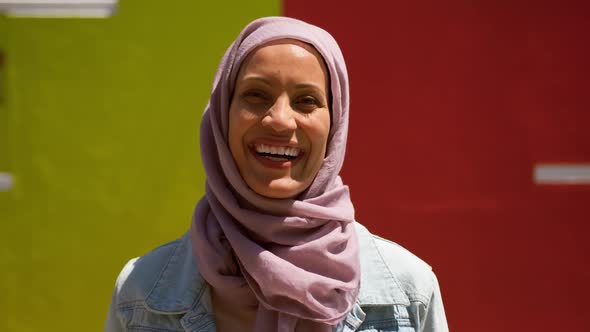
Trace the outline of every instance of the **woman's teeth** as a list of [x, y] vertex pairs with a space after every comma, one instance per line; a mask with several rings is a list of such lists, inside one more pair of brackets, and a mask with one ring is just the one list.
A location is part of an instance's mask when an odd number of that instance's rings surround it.
[[274, 146], [267, 145], [261, 144], [257, 144], [255, 147], [255, 151], [262, 156], [274, 161], [282, 161], [295, 159], [300, 153], [300, 149], [296, 147]]

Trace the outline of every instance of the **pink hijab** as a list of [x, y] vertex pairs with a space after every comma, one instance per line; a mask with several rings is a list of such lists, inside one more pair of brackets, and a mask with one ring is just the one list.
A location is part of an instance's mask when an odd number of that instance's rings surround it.
[[[349, 97], [347, 72], [340, 48], [330, 34], [317, 27], [295, 19], [283, 17], [269, 17], [256, 20], [247, 25], [226, 52], [216, 73], [211, 96], [202, 119], [200, 135], [201, 154], [206, 174], [206, 195], [197, 203], [190, 232], [194, 254], [200, 273], [219, 295], [239, 305], [258, 306], [255, 331], [331, 331], [333, 326], [342, 321], [355, 303], [358, 294], [360, 281], [360, 267], [357, 238], [354, 228], [354, 210], [348, 190], [338, 175], [344, 159], [348, 125]], [[312, 45], [322, 55], [329, 71], [332, 97], [332, 121], [326, 156], [319, 172], [309, 188], [295, 199], [271, 199], [260, 195], [250, 189], [241, 177], [228, 146], [228, 115], [232, 93], [240, 65], [247, 55], [257, 47], [274, 40], [286, 38], [296, 39]]]

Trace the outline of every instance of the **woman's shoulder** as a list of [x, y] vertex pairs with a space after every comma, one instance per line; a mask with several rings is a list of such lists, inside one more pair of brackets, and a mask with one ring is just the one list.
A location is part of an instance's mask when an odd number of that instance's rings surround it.
[[[391, 296], [388, 300], [407, 305], [411, 302], [420, 302], [427, 306], [433, 293], [439, 285], [430, 265], [400, 245], [394, 242], [373, 234], [364, 226], [356, 222], [356, 227], [359, 239], [361, 263], [361, 299], [369, 300], [370, 304], [381, 301], [387, 292], [382, 291], [389, 287]], [[369, 296], [363, 296], [363, 287], [370, 292]]]
[[167, 243], [151, 251], [140, 257], [130, 260], [121, 271], [117, 280], [105, 326], [105, 331], [122, 331], [126, 325], [134, 330], [167, 331], [177, 331], [184, 330], [183, 325], [190, 326], [197, 320], [204, 324], [211, 324], [211, 319], [202, 317], [201, 306], [195, 306], [203, 292], [205, 284], [196, 267], [190, 248], [190, 237], [186, 233], [182, 238]]
[[160, 281], [166, 269], [179, 253], [179, 248], [182, 244], [184, 238], [180, 238], [161, 245], [141, 256], [132, 259], [127, 262], [119, 274], [117, 278], [115, 289], [115, 293], [118, 304], [124, 305], [136, 302], [144, 302], [150, 295], [153, 290], [155, 285]]

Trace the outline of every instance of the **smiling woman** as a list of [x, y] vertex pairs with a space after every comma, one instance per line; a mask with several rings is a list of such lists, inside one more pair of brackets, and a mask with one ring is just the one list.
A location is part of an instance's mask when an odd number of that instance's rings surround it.
[[275, 198], [292, 198], [304, 191], [311, 183], [321, 166], [325, 153], [330, 126], [330, 113], [328, 105], [328, 85], [327, 71], [319, 54], [313, 47], [296, 40], [284, 39], [266, 44], [252, 52], [244, 61], [238, 75], [229, 113], [229, 143], [232, 154], [242, 177], [249, 187], [264, 196]]
[[448, 331], [437, 280], [428, 265], [399, 246], [373, 235], [355, 220], [348, 188], [339, 177], [345, 154], [349, 110], [348, 77], [343, 57], [337, 43], [326, 31], [301, 21], [279, 17], [268, 17], [250, 23], [226, 52], [217, 71], [211, 96], [201, 123], [201, 154], [207, 178], [206, 195], [196, 205], [190, 230], [182, 237], [128, 263], [118, 277], [105, 330], [196, 331]]

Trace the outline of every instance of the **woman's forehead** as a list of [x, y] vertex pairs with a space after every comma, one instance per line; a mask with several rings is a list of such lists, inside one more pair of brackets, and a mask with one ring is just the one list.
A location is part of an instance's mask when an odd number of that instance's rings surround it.
[[313, 54], [320, 56], [320, 55], [315, 48], [315, 47], [310, 44], [297, 39], [291, 38], [282, 38], [280, 39], [276, 39], [265, 43], [256, 47], [254, 51], [263, 48], [275, 45], [292, 45], [296, 46], [300, 49], [304, 49]]
[[289, 65], [296, 68], [307, 70], [311, 67], [319, 66], [324, 75], [328, 75], [328, 73], [323, 59], [317, 50], [311, 45], [301, 41], [293, 39], [279, 39], [261, 45], [256, 48], [245, 58], [240, 67], [240, 74], [244, 74], [245, 71], [273, 70], [274, 67]]

